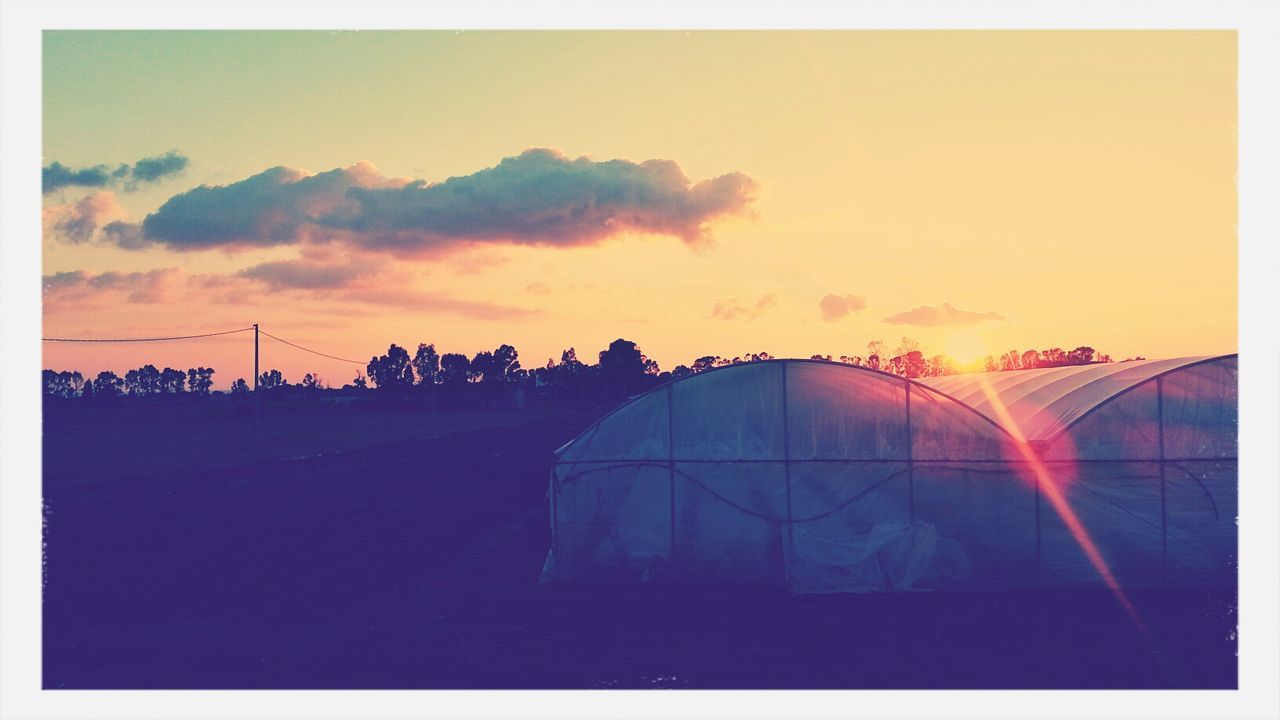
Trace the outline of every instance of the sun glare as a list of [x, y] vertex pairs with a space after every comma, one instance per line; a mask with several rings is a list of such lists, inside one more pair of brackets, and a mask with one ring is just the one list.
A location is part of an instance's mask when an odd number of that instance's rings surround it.
[[962, 366], [970, 366], [979, 363], [988, 353], [986, 344], [977, 333], [970, 331], [957, 331], [950, 334], [947, 338], [944, 351], [957, 363]]

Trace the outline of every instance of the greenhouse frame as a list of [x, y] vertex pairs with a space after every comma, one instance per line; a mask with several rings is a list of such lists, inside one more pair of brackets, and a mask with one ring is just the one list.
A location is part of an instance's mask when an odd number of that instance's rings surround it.
[[549, 490], [552, 543], [542, 575], [543, 582], [635, 580], [782, 586], [799, 593], [1092, 586], [1234, 585], [1236, 580], [1237, 424], [1237, 357], [1233, 354], [910, 379], [858, 366], [810, 360], [774, 360], [723, 367], [667, 383], [617, 408], [558, 450]]

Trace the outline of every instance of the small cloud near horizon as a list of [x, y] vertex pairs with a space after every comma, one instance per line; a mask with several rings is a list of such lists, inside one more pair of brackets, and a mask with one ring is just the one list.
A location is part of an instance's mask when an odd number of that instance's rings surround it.
[[858, 312], [866, 308], [866, 302], [865, 297], [853, 294], [843, 295], [830, 294], [822, 298], [819, 304], [823, 320], [828, 322], [838, 320], [852, 313]]
[[938, 306], [921, 306], [886, 317], [883, 322], [895, 325], [907, 325], [923, 327], [962, 326], [969, 326], [989, 321], [1005, 321], [1005, 317], [993, 311], [980, 312], [958, 309], [945, 302]]
[[776, 296], [772, 294], [765, 294], [752, 306], [746, 306], [742, 304], [735, 298], [730, 298], [717, 301], [712, 310], [710, 318], [729, 321], [738, 320], [753, 321], [778, 304]]

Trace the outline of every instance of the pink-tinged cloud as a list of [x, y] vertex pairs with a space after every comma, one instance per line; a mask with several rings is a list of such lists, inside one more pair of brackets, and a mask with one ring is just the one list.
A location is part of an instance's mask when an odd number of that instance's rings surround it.
[[666, 160], [643, 161], [574, 159], [551, 149], [531, 149], [471, 175], [451, 178], [440, 183], [384, 177], [368, 162], [315, 175], [281, 166], [225, 186], [200, 186], [171, 198], [142, 221], [134, 238], [176, 249], [263, 247], [312, 243], [340, 243], [351, 248], [393, 253], [402, 256], [422, 256], [468, 244], [497, 243], [554, 246], [588, 245], [628, 232], [673, 236], [693, 245], [711, 241], [709, 223], [720, 217], [749, 214], [757, 183], [738, 171], [692, 183], [674, 161]]
[[387, 264], [372, 257], [341, 258], [336, 262], [327, 262], [310, 258], [265, 262], [239, 271], [236, 276], [264, 282], [269, 290], [297, 289], [324, 290], [348, 288], [358, 284], [364, 284], [378, 275]]
[[958, 326], [969, 326], [989, 321], [1004, 321], [1005, 317], [993, 311], [980, 312], [958, 309], [945, 302], [939, 306], [921, 306], [884, 318], [885, 323], [897, 325], [907, 325], [925, 327]]
[[63, 242], [74, 244], [86, 243], [92, 240], [100, 228], [124, 218], [126, 214], [112, 191], [99, 191], [90, 194], [74, 203], [50, 206], [43, 209], [43, 222], [45, 234]]
[[180, 268], [167, 268], [141, 272], [106, 272], [95, 274], [83, 271], [61, 272], [43, 277], [44, 309], [48, 314], [120, 303], [237, 305], [250, 303], [249, 297], [280, 295], [296, 301], [334, 301], [338, 312], [354, 313], [351, 303], [393, 308], [406, 312], [443, 313], [485, 320], [507, 320], [531, 317], [538, 312], [530, 309], [457, 299], [416, 289], [407, 274], [381, 269], [362, 260], [326, 265], [313, 259], [264, 263], [234, 274], [190, 274]]
[[852, 313], [858, 312], [866, 308], [866, 301], [864, 297], [852, 294], [844, 295], [829, 294], [821, 299], [819, 305], [823, 320], [828, 321], [838, 320]]
[[112, 271], [94, 274], [83, 271], [62, 272], [44, 276], [43, 281], [44, 308], [56, 310], [71, 306], [95, 306], [109, 297], [129, 303], [150, 304], [174, 301], [177, 292], [184, 289], [187, 281], [187, 274], [179, 268], [166, 268], [142, 272], [120, 272]]
[[778, 304], [776, 297], [772, 294], [765, 294], [752, 306], [744, 305], [734, 298], [720, 300], [715, 303], [710, 316], [714, 319], [730, 321], [738, 320], [753, 321]]

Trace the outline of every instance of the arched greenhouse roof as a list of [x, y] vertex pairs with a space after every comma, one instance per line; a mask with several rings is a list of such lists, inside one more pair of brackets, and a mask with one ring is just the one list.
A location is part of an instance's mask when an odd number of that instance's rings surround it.
[[631, 460], [756, 461], [874, 459], [890, 460], [931, 459], [999, 459], [1008, 435], [1000, 424], [942, 392], [914, 380], [864, 367], [804, 359], [781, 359], [725, 366], [666, 383], [618, 407], [555, 452], [562, 463]]
[[1013, 435], [1034, 443], [1050, 441], [1099, 407], [1142, 384], [1162, 376], [1199, 365], [1237, 358], [1235, 354], [1091, 364], [1054, 368], [951, 375], [922, 379], [925, 384], [950, 396], [1003, 426]]

